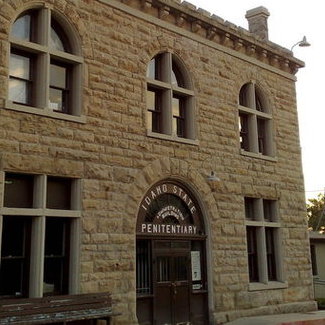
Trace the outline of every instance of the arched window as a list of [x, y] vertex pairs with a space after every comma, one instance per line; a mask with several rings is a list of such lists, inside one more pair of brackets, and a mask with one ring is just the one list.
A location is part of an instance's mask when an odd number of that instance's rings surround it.
[[9, 76], [8, 99], [14, 108], [33, 107], [49, 112], [55, 112], [80, 116], [81, 110], [80, 94], [81, 90], [81, 66], [82, 60], [75, 33], [68, 23], [49, 9], [44, 8], [25, 11], [13, 22], [10, 38], [11, 44], [10, 55]]
[[157, 55], [149, 62], [147, 70], [147, 127], [149, 135], [158, 134], [163, 134], [175, 139], [185, 138], [194, 140], [195, 138], [193, 91], [186, 71], [182, 63], [175, 55], [166, 52]]
[[251, 152], [268, 156], [273, 156], [272, 127], [272, 117], [269, 106], [263, 93], [260, 88], [256, 86], [257, 85], [251, 82], [242, 86], [239, 95], [239, 120], [240, 140], [240, 144], [242, 151]]

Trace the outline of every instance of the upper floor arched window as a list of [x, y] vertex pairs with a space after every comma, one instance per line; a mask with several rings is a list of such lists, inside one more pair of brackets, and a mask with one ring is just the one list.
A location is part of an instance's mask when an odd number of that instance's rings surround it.
[[175, 139], [195, 139], [194, 110], [193, 92], [189, 76], [187, 72], [179, 58], [171, 53], [166, 52], [156, 55], [149, 63], [147, 69], [147, 127], [149, 135], [158, 134], [163, 134]]
[[10, 38], [10, 53], [9, 76], [8, 99], [14, 106], [28, 106], [55, 112], [69, 114], [77, 116], [81, 114], [81, 79], [82, 75], [81, 68], [82, 59], [80, 55], [80, 49], [76, 34], [72, 27], [59, 15], [47, 8], [38, 8], [23, 12], [14, 22], [12, 26]]
[[254, 82], [249, 82], [242, 86], [239, 95], [239, 119], [240, 141], [240, 146], [243, 151], [251, 152], [268, 156], [273, 156], [272, 125], [272, 116], [270, 112], [270, 108], [265, 96], [260, 88]]

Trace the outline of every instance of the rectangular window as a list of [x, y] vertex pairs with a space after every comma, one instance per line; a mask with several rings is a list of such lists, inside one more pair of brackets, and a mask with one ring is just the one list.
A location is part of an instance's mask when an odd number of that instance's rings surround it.
[[275, 245], [275, 231], [277, 230], [270, 227], [266, 227], [265, 230], [266, 250], [267, 259], [268, 279], [269, 281], [273, 281], [277, 280], [276, 270], [276, 266]]
[[148, 114], [147, 121], [148, 125], [147, 126], [150, 131], [155, 132], [160, 132], [161, 130], [161, 102], [160, 104], [161, 96], [161, 91], [156, 89], [152, 89], [147, 91], [147, 108]]
[[266, 154], [266, 145], [265, 126], [265, 120], [260, 118], [257, 118], [257, 122], [258, 140], [258, 147], [259, 153], [264, 154]]
[[172, 104], [173, 124], [173, 133], [175, 134], [179, 137], [185, 137], [185, 114], [184, 110], [183, 99], [180, 97], [173, 97], [172, 100]]
[[17, 208], [33, 208], [33, 199], [34, 179], [33, 175], [22, 174], [6, 173], [5, 179], [4, 202], [4, 207]]
[[312, 270], [313, 276], [317, 276], [318, 274], [317, 262], [316, 255], [316, 249], [315, 245], [311, 245], [310, 248], [311, 254]]
[[136, 256], [136, 288], [137, 294], [142, 295], [148, 295], [152, 293], [152, 271], [151, 252], [150, 241], [146, 240], [138, 240], [136, 245], [137, 249]]
[[[3, 191], [4, 195], [3, 202], [6, 209], [10, 211], [10, 215], [0, 216], [2, 220], [2, 230], [0, 234], [1, 261], [0, 268], [0, 296], [9, 296], [26, 297], [30, 291], [35, 296], [61, 294], [68, 294], [70, 272], [74, 271], [74, 276], [78, 277], [78, 270], [74, 263], [77, 259], [77, 220], [81, 216], [80, 205], [80, 182], [73, 178], [11, 173], [6, 173]], [[36, 278], [38, 274], [43, 274], [43, 278]], [[58, 212], [50, 209], [60, 210], [60, 217]]]
[[68, 85], [68, 74], [69, 70], [68, 67], [61, 64], [55, 62], [51, 62], [50, 69], [50, 86], [49, 103], [49, 107], [54, 110], [67, 113], [68, 109], [68, 96], [69, 92]]
[[5, 296], [26, 297], [28, 293], [29, 271], [30, 264], [31, 226], [31, 218], [27, 217], [11, 216], [3, 216], [1, 251], [0, 285], [0, 295]]
[[249, 149], [249, 144], [248, 125], [248, 116], [249, 115], [240, 113], [239, 116], [239, 121], [240, 139], [240, 145], [242, 150], [248, 151]]
[[259, 280], [258, 258], [257, 250], [256, 227], [247, 227], [247, 248], [248, 258], [249, 274], [249, 278], [251, 282], [258, 282]]
[[68, 178], [54, 177], [47, 177], [47, 184], [46, 207], [52, 209], [71, 210], [71, 192], [72, 180]]
[[255, 216], [255, 206], [256, 200], [254, 198], [246, 197], [244, 198], [245, 204], [245, 218], [249, 220], [254, 220]]
[[277, 221], [276, 218], [276, 201], [274, 200], [269, 200], [263, 199], [263, 210], [264, 220], [265, 220], [269, 222], [273, 222]]
[[9, 77], [9, 100], [14, 101], [12, 102], [28, 105], [30, 105], [32, 97], [31, 95], [32, 85], [32, 59], [30, 55], [27, 55], [21, 52], [13, 52], [10, 54]]
[[44, 287], [43, 289], [44, 295], [63, 294], [67, 294], [68, 292], [69, 257], [69, 244], [70, 222], [69, 218], [62, 218], [48, 217], [46, 220], [45, 245], [44, 272]]
[[250, 282], [256, 282], [279, 281], [279, 264], [278, 266], [280, 252], [277, 249], [278, 234], [280, 229], [277, 212], [277, 201], [273, 200], [256, 198], [244, 197], [245, 209], [247, 244], [248, 265]]

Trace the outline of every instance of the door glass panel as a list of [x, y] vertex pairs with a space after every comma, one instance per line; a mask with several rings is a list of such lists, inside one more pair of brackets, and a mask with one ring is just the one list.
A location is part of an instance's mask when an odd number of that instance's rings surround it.
[[159, 282], [163, 282], [170, 281], [170, 257], [166, 256], [159, 256], [157, 259], [157, 281]]
[[175, 281], [186, 281], [188, 280], [187, 267], [187, 260], [188, 262], [187, 256], [176, 256], [174, 259], [174, 265], [175, 277]]
[[151, 261], [151, 257], [150, 242], [146, 240], [137, 240], [137, 266], [136, 270], [137, 278], [136, 276], [137, 294], [150, 294], [152, 290], [151, 289], [151, 273], [152, 275], [151, 269], [152, 265]]

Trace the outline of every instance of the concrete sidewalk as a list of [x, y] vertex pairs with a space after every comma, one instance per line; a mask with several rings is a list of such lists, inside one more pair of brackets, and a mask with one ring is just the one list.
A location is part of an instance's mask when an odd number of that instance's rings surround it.
[[302, 313], [286, 314], [282, 314], [261, 316], [249, 317], [244, 317], [231, 322], [226, 323], [223, 325], [325, 325], [325, 311], [316, 311], [312, 312]]

